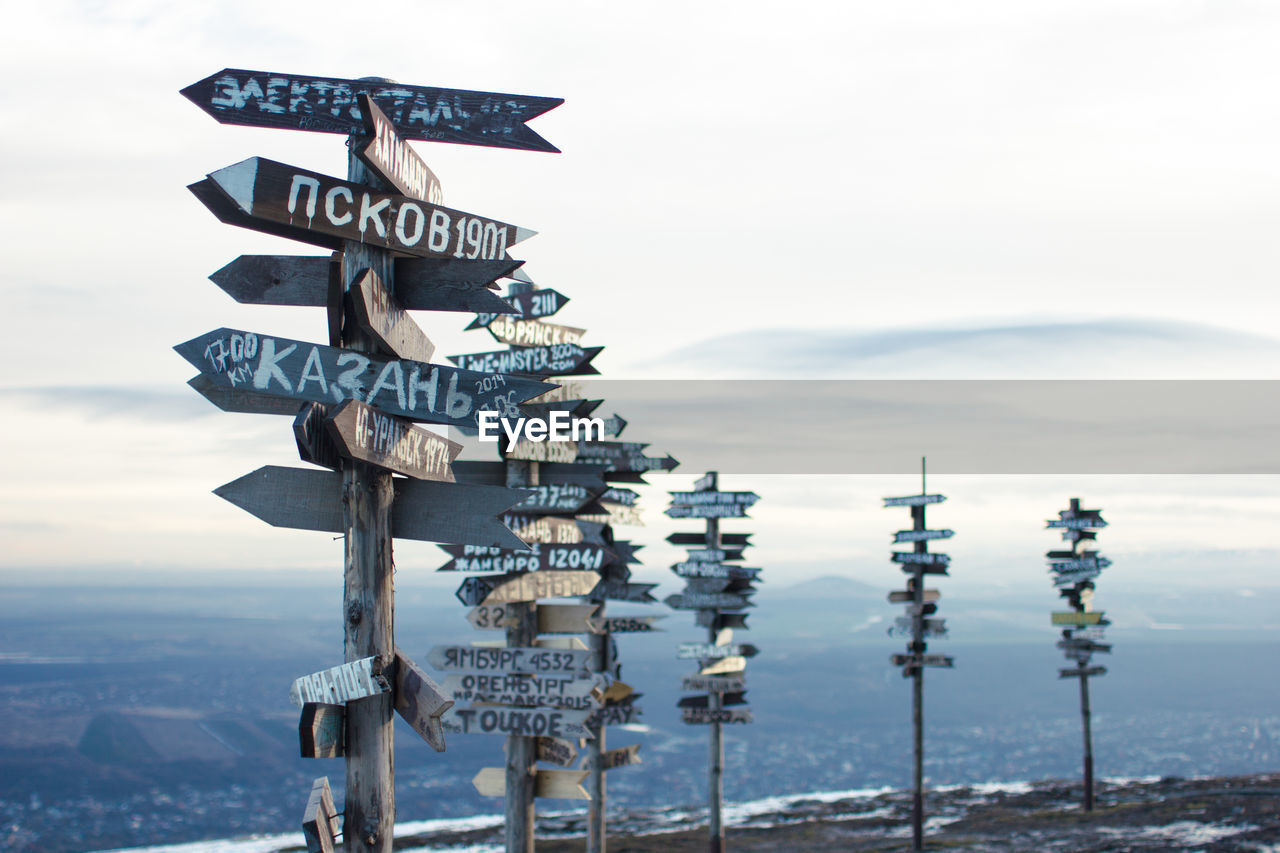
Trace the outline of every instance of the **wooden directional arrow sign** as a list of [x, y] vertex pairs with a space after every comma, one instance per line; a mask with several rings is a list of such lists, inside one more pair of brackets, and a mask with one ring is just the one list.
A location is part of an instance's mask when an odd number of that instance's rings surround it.
[[1107, 558], [1099, 556], [1094, 552], [1083, 552], [1076, 554], [1070, 551], [1053, 551], [1048, 553], [1046, 557], [1050, 560], [1049, 569], [1055, 571], [1066, 572], [1107, 568], [1113, 563]]
[[681, 714], [682, 722], [693, 724], [728, 723], [749, 723], [753, 721], [752, 715], [749, 709], [738, 707], [727, 709], [693, 708], [683, 708]]
[[1052, 612], [1051, 617], [1051, 624], [1066, 626], [1089, 626], [1105, 624], [1104, 613], [1100, 611], [1084, 612], [1069, 611], [1065, 612]]
[[560, 325], [538, 320], [517, 318], [510, 315], [504, 315], [496, 318], [487, 325], [487, 329], [495, 339], [504, 344], [519, 347], [549, 347], [564, 344], [578, 344], [586, 333], [585, 329]]
[[[678, 505], [669, 507], [664, 511], [668, 517], [675, 518], [747, 518], [747, 506], [736, 504], [707, 504], [705, 505]], [[701, 494], [719, 494], [709, 492]]]
[[290, 690], [290, 701], [296, 706], [302, 708], [306, 703], [339, 704], [392, 691], [391, 685], [381, 672], [374, 672], [375, 657], [367, 657], [296, 679]]
[[649, 632], [666, 630], [654, 626], [654, 622], [658, 619], [665, 618], [665, 616], [611, 616], [604, 619], [602, 625], [602, 630], [612, 634], [621, 633]]
[[574, 514], [596, 498], [599, 493], [577, 484], [547, 484], [522, 489], [530, 495], [514, 508], [518, 512], [534, 514]]
[[671, 566], [672, 571], [679, 576], [686, 578], [720, 578], [732, 580], [755, 580], [761, 570], [757, 568], [752, 568], [708, 562], [687, 562], [675, 564]]
[[[522, 262], [510, 259], [482, 260], [428, 258], [396, 258], [394, 262], [396, 300], [402, 308], [410, 310], [461, 311], [483, 310], [501, 312], [513, 310], [491, 289], [496, 279], [513, 274]], [[339, 258], [332, 256], [242, 255], [208, 277], [239, 303], [302, 307], [327, 307], [331, 278], [339, 275]]]
[[534, 516], [505, 514], [502, 521], [525, 543], [558, 544], [586, 543], [601, 546], [606, 545], [603, 536], [604, 525], [597, 523], [553, 516]]
[[587, 726], [590, 711], [547, 708], [489, 706], [465, 708], [454, 706], [441, 718], [445, 731], [466, 734], [471, 733], [535, 737], [542, 736], [569, 738], [593, 738], [593, 734]]
[[745, 549], [739, 548], [734, 549], [718, 548], [712, 549], [708, 548], [690, 549], [687, 556], [689, 562], [720, 563], [727, 561], [735, 561], [743, 559]]
[[928, 567], [940, 567], [944, 568], [949, 565], [950, 559], [949, 555], [940, 553], [892, 552], [891, 558], [892, 562], [909, 566], [914, 565], [922, 565]]
[[398, 648], [395, 651], [395, 711], [437, 752], [445, 752], [445, 741], [440, 719], [455, 702], [447, 697], [445, 691]]
[[553, 707], [591, 711], [599, 707], [600, 678], [586, 678], [575, 675], [565, 676], [544, 674], [534, 677], [504, 673], [466, 673], [446, 676], [443, 691], [458, 702], [467, 702], [477, 705], [497, 705], [523, 707]]
[[638, 693], [630, 694], [593, 712], [588, 719], [588, 725], [595, 727], [615, 725], [624, 725], [638, 722], [642, 714], [642, 710], [634, 703], [644, 694]]
[[514, 648], [462, 646], [448, 646], [441, 645], [433, 648], [428, 655], [428, 661], [433, 668], [442, 671], [462, 671], [518, 673], [586, 674], [589, 664], [589, 653], [575, 650], [547, 650], [535, 648]]
[[1090, 639], [1078, 638], [1067, 639], [1059, 640], [1056, 645], [1060, 649], [1094, 653], [1111, 653], [1111, 644], [1098, 643]]
[[1105, 527], [1107, 523], [1099, 516], [1091, 517], [1068, 517], [1046, 521], [1046, 528], [1078, 530], [1087, 530]]
[[715, 609], [738, 610], [753, 606], [744, 595], [728, 593], [685, 593], [668, 595], [664, 600], [667, 605], [673, 609], [700, 609], [704, 608]]
[[555, 764], [565, 767], [571, 766], [578, 756], [578, 750], [574, 743], [565, 739], [548, 737], [539, 737], [536, 744], [537, 754], [537, 760]]
[[523, 601], [535, 601], [539, 599], [587, 595], [599, 582], [600, 576], [594, 571], [540, 571], [514, 575], [499, 583], [485, 598], [482, 603], [489, 604]]
[[369, 269], [361, 278], [353, 283], [348, 293], [352, 307], [352, 316], [358, 326], [373, 338], [381, 349], [391, 356], [428, 363], [436, 347], [387, 289], [381, 278]]
[[462, 450], [462, 445], [405, 420], [381, 413], [366, 404], [349, 399], [328, 416], [327, 427], [329, 436], [346, 456], [417, 479], [454, 483], [451, 464]]
[[698, 626], [712, 628], [718, 631], [727, 628], [739, 628], [744, 630], [748, 628], [746, 621], [748, 614], [720, 612], [713, 610], [699, 610], [695, 616], [695, 621]]
[[622, 434], [627, 424], [627, 421], [615, 413], [608, 418], [604, 420], [604, 429], [605, 435], [616, 437]]
[[1100, 575], [1100, 568], [1089, 569], [1060, 573], [1053, 580], [1055, 587], [1061, 588], [1074, 586], [1075, 584], [1088, 581]]
[[[397, 538], [514, 548], [522, 547], [522, 543], [494, 516], [519, 496], [514, 490], [414, 480], [396, 480], [392, 516], [392, 535]], [[264, 467], [216, 489], [214, 493], [273, 526], [341, 533], [344, 529], [342, 499], [342, 475], [338, 472], [270, 466]]]
[[559, 150], [526, 126], [527, 121], [563, 103], [563, 99], [410, 85], [382, 82], [233, 69], [225, 69], [183, 89], [182, 94], [222, 124], [228, 124], [358, 135], [365, 129], [358, 96], [366, 93], [387, 115], [402, 138], [551, 152]]
[[722, 645], [717, 645], [709, 643], [681, 643], [678, 650], [678, 659], [719, 659], [734, 656], [750, 658], [758, 654], [758, 648], [752, 644], [739, 644], [733, 643]]
[[895, 532], [894, 543], [926, 541], [951, 538], [955, 532], [949, 529], [931, 530], [904, 530]]
[[545, 385], [533, 380], [487, 374], [408, 360], [386, 360], [334, 347], [222, 328], [178, 345], [174, 349], [220, 387], [241, 388], [301, 402], [340, 403], [349, 398], [371, 405], [383, 412], [420, 421], [449, 424], [474, 424], [481, 409], [507, 414], [520, 402], [543, 392]]
[[[678, 700], [677, 707], [684, 708], [710, 708], [710, 701], [708, 696], [701, 696], [683, 697]], [[745, 703], [745, 691], [732, 691], [723, 693], [721, 700], [721, 707], [741, 705]]]
[[635, 765], [643, 763], [638, 754], [641, 744], [633, 744], [628, 746], [607, 751], [600, 756], [600, 767], [606, 771], [612, 769], [623, 766]]
[[669, 492], [673, 506], [737, 505], [747, 509], [759, 500], [759, 496], [752, 492], [702, 491], [680, 492]]
[[745, 689], [745, 675], [713, 676], [684, 676], [682, 680], [681, 689], [685, 691], [701, 691], [715, 693], [735, 692]]
[[304, 704], [299, 724], [300, 752], [303, 758], [334, 758], [343, 756], [345, 745], [345, 705], [308, 702]]
[[353, 147], [353, 152], [373, 171], [405, 195], [439, 205], [443, 202], [442, 188], [436, 175], [397, 132], [394, 125], [366, 93], [356, 96], [368, 140]]
[[1063, 668], [1059, 670], [1059, 675], [1060, 679], [1065, 678], [1091, 677], [1105, 675], [1107, 671], [1104, 666], [1092, 666], [1081, 668]]
[[656, 603], [657, 599], [652, 596], [651, 591], [659, 584], [651, 583], [634, 583], [623, 581], [605, 580], [592, 590], [589, 597], [594, 601], [615, 600], [642, 603]]
[[901, 654], [891, 655], [891, 660], [894, 665], [905, 666], [919, 666], [952, 667], [954, 662], [953, 657], [937, 654], [923, 654], [919, 655]]
[[[893, 591], [889, 593], [888, 599], [890, 603], [910, 603], [914, 601], [914, 593], [910, 590], [904, 590], [902, 591]], [[922, 602], [935, 602], [939, 600], [941, 595], [937, 589], [923, 589]]]
[[698, 674], [703, 676], [712, 675], [720, 675], [741, 673], [745, 670], [746, 659], [742, 657], [727, 657], [711, 663], [703, 665], [699, 670]]
[[[534, 796], [538, 798], [549, 798], [591, 800], [591, 796], [582, 785], [590, 772], [586, 770], [562, 770], [538, 769], [534, 772]], [[473, 779], [473, 784], [480, 796], [505, 797], [506, 768], [483, 768]]]
[[303, 833], [309, 853], [334, 853], [336, 839], [340, 833], [343, 820], [342, 816], [336, 809], [327, 777], [322, 777], [315, 780], [306, 805], [302, 825]]
[[537, 346], [469, 354], [452, 355], [447, 357], [461, 368], [474, 371], [497, 373], [548, 376], [595, 374], [599, 372], [589, 363], [604, 347], [584, 348], [571, 342], [549, 346]]
[[[548, 605], [537, 607], [538, 634], [570, 634], [597, 633], [597, 628], [591, 617], [597, 608], [595, 604], [581, 605]], [[473, 628], [480, 630], [498, 630], [518, 624], [518, 618], [510, 614], [510, 608], [504, 604], [479, 605], [470, 611], [467, 617]]]
[[[689, 533], [677, 532], [667, 536], [665, 541], [677, 546], [684, 546], [705, 547], [707, 543], [706, 535], [702, 533]], [[721, 546], [742, 548], [750, 545], [749, 539], [752, 534], [732, 533], [720, 533]]]
[[605, 547], [581, 543], [571, 544], [547, 544], [535, 543], [530, 545], [528, 551], [522, 551], [474, 546], [444, 545], [440, 546], [454, 558], [437, 571], [494, 572], [523, 572], [539, 570], [587, 570], [598, 571], [605, 566], [616, 563], [618, 558]]
[[579, 516], [614, 526], [646, 526], [638, 508], [605, 501], [599, 501], [598, 506], [605, 510], [604, 514], [584, 516]]
[[537, 441], [521, 438], [502, 452], [505, 459], [538, 462], [571, 463], [577, 459], [577, 444], [570, 442], [553, 441], [549, 440]]
[[466, 327], [467, 330], [485, 328], [502, 313], [513, 313], [518, 317], [525, 319], [533, 319], [555, 315], [570, 299], [552, 289], [536, 289], [507, 296], [504, 301], [508, 308], [508, 312], [477, 312], [478, 316]]
[[219, 385], [207, 376], [201, 374], [189, 380], [187, 384], [224, 412], [295, 416], [303, 404], [298, 401], [259, 393], [245, 388], [232, 388]]
[[[349, 240], [413, 256], [495, 260], [505, 258], [509, 247], [535, 234], [529, 229], [399, 195], [255, 156], [209, 174], [208, 179], [245, 219], [231, 223], [339, 250]], [[208, 194], [196, 193], [203, 203]]]
[[931, 504], [940, 503], [946, 500], [945, 496], [938, 494], [920, 494], [901, 497], [889, 497], [883, 499], [885, 507], [905, 506], [910, 507], [922, 506]]

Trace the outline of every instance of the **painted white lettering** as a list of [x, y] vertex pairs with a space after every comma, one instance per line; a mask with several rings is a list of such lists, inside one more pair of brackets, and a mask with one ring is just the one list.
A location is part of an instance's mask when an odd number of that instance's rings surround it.
[[372, 222], [379, 237], [386, 238], [386, 228], [381, 216], [382, 212], [390, 206], [390, 199], [386, 198], [375, 204], [371, 204], [371, 194], [363, 192], [358, 224], [359, 230], [362, 235], [367, 231], [367, 223]]
[[428, 241], [428, 247], [430, 251], [439, 252], [445, 251], [450, 243], [449, 228], [451, 220], [448, 214], [439, 209], [433, 209], [431, 216]]
[[320, 184], [317, 178], [296, 174], [293, 177], [287, 207], [289, 213], [293, 214], [297, 212], [299, 194], [304, 187], [308, 189], [308, 195], [306, 205], [306, 215], [309, 220], [315, 217]]
[[261, 343], [261, 357], [253, 378], [254, 389], [263, 390], [267, 389], [272, 378], [277, 379], [286, 390], [292, 392], [293, 388], [286, 375], [280, 367], [279, 362], [290, 355], [296, 348], [296, 344], [291, 344], [277, 355], [275, 351], [276, 340], [272, 338], [264, 338]]
[[348, 206], [353, 205], [354, 201], [352, 191], [347, 186], [335, 186], [325, 196], [325, 213], [331, 224], [338, 226], [344, 225], [352, 221], [353, 215], [349, 209], [340, 215], [336, 211], [336, 199], [344, 195]]
[[318, 348], [313, 346], [307, 356], [297, 389], [298, 393], [302, 392], [307, 380], [318, 382], [322, 393], [328, 394], [328, 388]]
[[[409, 246], [416, 245], [421, 238], [425, 227], [425, 215], [419, 206], [411, 202], [406, 202], [399, 208], [396, 224], [396, 235], [402, 244]], [[413, 214], [414, 229], [411, 235], [406, 233], [406, 221], [409, 213]]]

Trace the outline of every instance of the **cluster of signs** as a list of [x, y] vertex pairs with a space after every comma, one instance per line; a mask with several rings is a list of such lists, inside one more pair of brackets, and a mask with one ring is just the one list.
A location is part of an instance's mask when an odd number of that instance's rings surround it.
[[745, 704], [745, 661], [759, 652], [755, 645], [734, 642], [733, 629], [747, 629], [745, 609], [755, 605], [750, 601], [760, 569], [740, 565], [750, 534], [720, 534], [719, 519], [748, 517], [746, 512], [759, 498], [755, 493], [719, 491], [717, 474], [711, 471], [696, 482], [692, 492], [671, 492], [671, 504], [665, 514], [676, 519], [707, 519], [706, 532], [670, 534], [668, 542], [688, 548], [687, 559], [671, 566], [673, 572], [686, 580], [685, 590], [664, 599], [672, 609], [695, 611], [697, 624], [709, 629], [709, 642], [680, 644], [678, 658], [698, 661], [698, 672], [682, 679], [682, 690], [699, 694], [682, 697], [678, 703], [685, 724], [751, 723], [751, 711]]
[[949, 555], [928, 551], [928, 542], [952, 538], [954, 532], [949, 529], [928, 529], [925, 520], [926, 507], [947, 500], [942, 494], [922, 494], [884, 498], [884, 507], [908, 507], [914, 524], [910, 530], [900, 530], [895, 533], [894, 542], [912, 544], [913, 551], [891, 551], [891, 561], [900, 567], [906, 577], [906, 589], [890, 591], [888, 602], [904, 604], [904, 612], [888, 630], [889, 635], [907, 638], [907, 653], [891, 655], [891, 664], [902, 667], [903, 677], [911, 677], [921, 672], [923, 667], [953, 667], [954, 661], [951, 656], [927, 653], [927, 638], [946, 636], [947, 630], [944, 619], [935, 616], [941, 595], [938, 590], [925, 587], [926, 575], [948, 575]]
[[[588, 757], [578, 752], [606, 726], [634, 723], [640, 719], [639, 694], [621, 680], [614, 633], [655, 631], [656, 616], [606, 616], [607, 601], [654, 603], [653, 584], [632, 583], [631, 569], [638, 546], [614, 537], [613, 526], [640, 523], [636, 492], [625, 485], [643, 482], [646, 471], [675, 467], [675, 460], [646, 457], [644, 444], [614, 440], [627, 425], [617, 414], [601, 420], [601, 434], [548, 435], [536, 439], [507, 422], [497, 444], [502, 461], [487, 462], [486, 482], [505, 481], [508, 469], [528, 466], [530, 486], [519, 487], [524, 498], [502, 519], [527, 545], [527, 550], [469, 544], [442, 544], [451, 559], [438, 570], [467, 574], [456, 592], [474, 629], [493, 632], [515, 627], [519, 618], [537, 620], [533, 648], [508, 648], [505, 643], [433, 648], [428, 662], [446, 675], [445, 692], [456, 703], [441, 720], [447, 732], [536, 738], [536, 760], [564, 769], [535, 769], [536, 797], [587, 799]], [[570, 300], [554, 289], [535, 287], [527, 280], [510, 288], [501, 311], [479, 311], [466, 328], [488, 331], [506, 350], [450, 356], [455, 365], [468, 369], [496, 370], [514, 382], [554, 378], [559, 386], [520, 407], [531, 419], [565, 411], [575, 418], [590, 416], [603, 401], [588, 399], [578, 376], [598, 373], [590, 363], [602, 348], [581, 346], [586, 330], [550, 321]], [[483, 796], [505, 795], [505, 769], [483, 768], [472, 782]], [[602, 753], [598, 766], [603, 770], [640, 763], [637, 744]], [[540, 604], [541, 599], [580, 598], [579, 604]]]
[[1067, 659], [1076, 662], [1074, 667], [1060, 669], [1059, 678], [1076, 678], [1105, 675], [1106, 667], [1089, 665], [1094, 653], [1111, 653], [1111, 644], [1101, 642], [1105, 627], [1110, 624], [1103, 612], [1094, 610], [1092, 604], [1096, 577], [1112, 563], [1092, 549], [1082, 547], [1082, 543], [1094, 542], [1099, 530], [1107, 525], [1099, 509], [1081, 509], [1079, 498], [1072, 498], [1067, 509], [1059, 511], [1059, 518], [1047, 521], [1046, 528], [1061, 530], [1063, 540], [1071, 543], [1069, 550], [1051, 550], [1046, 555], [1054, 585], [1071, 609], [1066, 611], [1056, 611], [1051, 614], [1052, 625], [1062, 628], [1062, 635], [1057, 644]]
[[[174, 348], [200, 371], [189, 384], [226, 412], [291, 415], [301, 459], [320, 468], [264, 467], [217, 490], [219, 495], [276, 526], [337, 532], [345, 531], [342, 471], [358, 463], [395, 475], [390, 536], [490, 548], [521, 549], [525, 545], [504, 523], [502, 514], [529, 498], [480, 471], [462, 472], [453, 466], [461, 446], [415, 422], [471, 427], [483, 411], [509, 415], [550, 387], [536, 375], [522, 377], [433, 363], [434, 346], [408, 310], [521, 312], [496, 296], [498, 278], [526, 279], [506, 250], [534, 233], [511, 223], [443, 206], [439, 180], [405, 140], [419, 139], [505, 148], [556, 151], [524, 123], [562, 102], [558, 99], [413, 86], [376, 80], [354, 80], [226, 69], [185, 88], [182, 93], [222, 124], [346, 134], [368, 177], [360, 181], [330, 176], [255, 156], [215, 171], [188, 188], [220, 221], [316, 246], [334, 254], [240, 256], [210, 277], [240, 303], [325, 308], [328, 340], [316, 343], [227, 328], [214, 329]], [[300, 745], [303, 757], [343, 756], [347, 704], [390, 693], [395, 709], [435, 749], [444, 750], [444, 723], [455, 702], [402, 651], [351, 661], [296, 680], [290, 698], [301, 708]], [[311, 850], [332, 851], [338, 821], [326, 779], [314, 787], [304, 826]], [[542, 650], [516, 663], [544, 677], [578, 671], [573, 650]], [[572, 731], [575, 719], [509, 718], [501, 726]], [[378, 270], [359, 260], [366, 246], [389, 251]], [[577, 587], [561, 581], [557, 591]]]

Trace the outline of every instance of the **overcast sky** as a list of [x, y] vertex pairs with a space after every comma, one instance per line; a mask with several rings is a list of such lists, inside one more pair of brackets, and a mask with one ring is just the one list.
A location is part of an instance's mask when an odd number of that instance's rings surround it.
[[[327, 534], [274, 530], [211, 495], [210, 489], [265, 464], [298, 464], [286, 419], [220, 414], [183, 385], [193, 371], [170, 347], [221, 325], [321, 341], [323, 312], [236, 305], [205, 277], [241, 253], [317, 253], [312, 248], [218, 223], [184, 188], [207, 173], [255, 155], [342, 176], [346, 152], [338, 136], [218, 125], [177, 90], [225, 67], [342, 77], [384, 76], [408, 83], [566, 98], [566, 103], [532, 123], [562, 155], [417, 143], [442, 182], [447, 205], [540, 231], [516, 250], [534, 279], [573, 298], [558, 320], [590, 329], [585, 344], [608, 346], [596, 363], [608, 377], [810, 376], [876, 378], [1274, 378], [1280, 310], [1280, 109], [1280, 8], [1250, 2], [688, 3], [433, 3], [49, 2], [11, 9], [0, 37], [3, 174], [0, 201], [6, 252], [0, 279], [7, 319], [0, 351], [2, 568], [190, 568], [339, 567], [340, 547]], [[959, 532], [950, 551], [993, 582], [1047, 584], [1038, 557], [1055, 539], [1039, 525], [1075, 494], [1108, 511], [1102, 550], [1121, 553], [1273, 548], [1280, 525], [1277, 478], [939, 478], [933, 484], [953, 498], [934, 517]], [[883, 556], [901, 513], [879, 509], [878, 496], [913, 491], [916, 479], [904, 477], [727, 478], [726, 486], [760, 492], [755, 518], [756, 559], [780, 581], [833, 572], [888, 585], [895, 575]], [[662, 493], [701, 473], [699, 459], [684, 459], [683, 477], [651, 477], [649, 526], [633, 532], [654, 562], [640, 578], [668, 579]], [[442, 354], [498, 348], [460, 314], [417, 315]], [[397, 565], [425, 570], [441, 562], [433, 545], [397, 543]]]

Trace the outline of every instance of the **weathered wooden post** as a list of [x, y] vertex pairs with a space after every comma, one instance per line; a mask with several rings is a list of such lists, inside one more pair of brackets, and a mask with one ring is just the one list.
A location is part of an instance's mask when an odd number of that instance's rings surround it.
[[1093, 653], [1110, 653], [1112, 645], [1099, 642], [1108, 623], [1102, 611], [1093, 611], [1092, 604], [1095, 579], [1111, 562], [1094, 551], [1080, 551], [1080, 542], [1096, 540], [1098, 530], [1108, 525], [1100, 516], [1101, 510], [1081, 510], [1079, 498], [1071, 498], [1068, 509], [1059, 511], [1059, 518], [1046, 522], [1047, 528], [1061, 529], [1063, 539], [1071, 543], [1070, 551], [1057, 550], [1046, 553], [1056, 586], [1073, 610], [1051, 613], [1052, 625], [1064, 627], [1058, 645], [1068, 659], [1076, 662], [1076, 667], [1060, 669], [1059, 678], [1078, 678], [1083, 732], [1083, 807], [1088, 812], [1094, 809], [1094, 783], [1090, 701], [1087, 678], [1105, 674], [1105, 667], [1089, 665]]
[[242, 256], [210, 277], [241, 303], [325, 307], [328, 317], [328, 346], [221, 328], [174, 348], [202, 372], [191, 385], [225, 411], [296, 415], [293, 428], [302, 459], [330, 471], [267, 466], [215, 490], [219, 495], [276, 526], [340, 532], [344, 541], [344, 664], [295, 680], [289, 696], [302, 710], [298, 734], [303, 757], [345, 757], [345, 817], [340, 826], [327, 779], [316, 780], [302, 826], [312, 853], [330, 853], [340, 832], [347, 853], [391, 853], [395, 815], [392, 712], [397, 712], [437, 751], [445, 749], [441, 720], [453, 703], [395, 644], [392, 536], [491, 548], [523, 545], [496, 516], [522, 498], [500, 484], [457, 483], [452, 465], [460, 446], [411, 422], [475, 426], [482, 412], [507, 411], [547, 389], [542, 383], [429, 363], [435, 348], [405, 310], [509, 310], [487, 287], [520, 266], [506, 257], [507, 248], [530, 234], [522, 228], [440, 206], [439, 182], [405, 138], [552, 151], [556, 150], [523, 124], [561, 100], [401, 85], [378, 77], [349, 80], [224, 69], [181, 92], [221, 123], [346, 134], [349, 149], [345, 180], [254, 157], [220, 170], [188, 187], [221, 221], [337, 251], [337, 257]]
[[911, 530], [897, 531], [894, 543], [912, 542], [912, 552], [892, 552], [891, 559], [908, 575], [907, 590], [890, 592], [890, 603], [905, 603], [909, 609], [907, 617], [898, 619], [890, 634], [908, 634], [910, 638], [907, 655], [892, 655], [891, 663], [903, 667], [903, 676], [912, 678], [913, 772], [912, 825], [913, 850], [923, 850], [924, 799], [923, 674], [925, 666], [953, 667], [954, 661], [950, 656], [927, 654], [927, 636], [943, 636], [946, 632], [944, 620], [927, 618], [936, 612], [939, 592], [924, 588], [925, 574], [947, 575], [948, 555], [928, 552], [928, 541], [951, 538], [955, 533], [950, 529], [932, 530], [927, 528], [925, 510], [927, 505], [944, 501], [945, 497], [939, 494], [927, 494], [925, 460], [921, 460], [921, 494], [883, 499], [886, 507], [909, 506], [913, 523]]
[[751, 710], [740, 706], [745, 702], [745, 662], [759, 651], [754, 645], [733, 643], [733, 628], [746, 629], [744, 609], [753, 605], [748, 600], [760, 569], [740, 567], [727, 562], [740, 559], [749, 534], [733, 534], [734, 549], [727, 548], [728, 537], [720, 532], [720, 518], [747, 518], [747, 510], [760, 498], [752, 492], [720, 492], [717, 472], [709, 472], [695, 483], [693, 492], [672, 492], [672, 506], [665, 512], [672, 518], [705, 518], [704, 534], [672, 534], [667, 541], [694, 546], [687, 561], [671, 566], [674, 573], [687, 579], [685, 592], [667, 597], [666, 603], [673, 608], [697, 610], [697, 623], [708, 628], [708, 642], [681, 645], [679, 657], [700, 660], [699, 673], [682, 681], [684, 690], [701, 691], [704, 695], [685, 697], [679, 701], [684, 723], [709, 724], [708, 781], [709, 851], [720, 853], [726, 848], [722, 813], [724, 761], [722, 724], [752, 722]]

